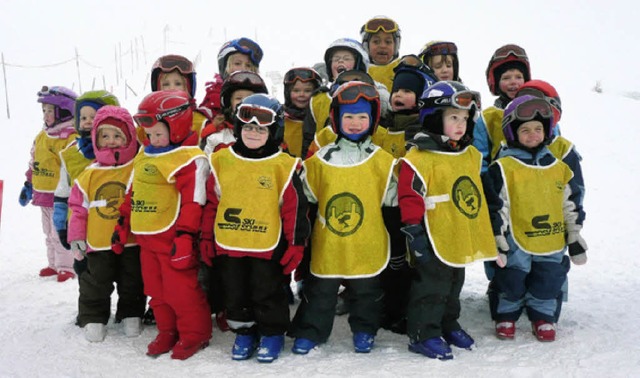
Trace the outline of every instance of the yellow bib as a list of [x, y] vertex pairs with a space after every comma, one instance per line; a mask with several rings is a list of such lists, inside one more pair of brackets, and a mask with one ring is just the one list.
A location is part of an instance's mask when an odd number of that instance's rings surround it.
[[486, 109], [481, 113], [486, 127], [488, 137], [492, 145], [491, 146], [490, 156], [491, 160], [494, 160], [500, 150], [501, 144], [506, 141], [502, 128], [502, 122], [504, 110], [493, 106]]
[[573, 147], [573, 145], [570, 141], [565, 138], [561, 136], [556, 136], [548, 146], [547, 146], [550, 151], [557, 159], [562, 160], [566, 157]]
[[201, 133], [205, 126], [207, 121], [208, 121], [207, 117], [205, 115], [198, 111], [193, 111], [192, 127], [192, 131], [194, 131], [198, 136], [198, 144], [196, 145], [200, 145], [201, 139]]
[[206, 159], [206, 155], [196, 146], [184, 146], [166, 153], [150, 155], [141, 150], [134, 160], [134, 172], [132, 186], [132, 198], [131, 229], [134, 234], [154, 234], [166, 231], [176, 222], [179, 213], [181, 198], [180, 194], [175, 186], [175, 173], [196, 159]]
[[[94, 250], [111, 250], [111, 237], [115, 226], [120, 215], [119, 208], [125, 197], [126, 190], [133, 168], [133, 160], [124, 165], [115, 167], [106, 167], [90, 166], [82, 172], [75, 181], [78, 187], [84, 194], [89, 201], [89, 207], [87, 221], [87, 244]], [[131, 245], [135, 243], [135, 238], [131, 234], [126, 245]]]
[[302, 128], [303, 122], [300, 120], [296, 120], [288, 118], [285, 118], [284, 135], [284, 142], [287, 144], [289, 152], [296, 157], [301, 157], [302, 149], [302, 143], [303, 135]]
[[43, 130], [36, 136], [34, 150], [34, 159], [32, 173], [32, 181], [33, 189], [39, 192], [46, 193], [54, 193], [60, 177], [61, 159], [59, 153], [73, 142], [78, 135], [74, 133], [65, 139], [51, 137]]
[[91, 164], [92, 160], [85, 157], [79, 149], [77, 143], [76, 143], [69, 146], [60, 152], [61, 160], [69, 176], [70, 184], [74, 182], [89, 164]]
[[313, 117], [316, 123], [316, 132], [317, 132], [324, 128], [329, 118], [329, 111], [331, 103], [331, 96], [326, 92], [320, 92], [311, 97], [309, 106]]
[[535, 166], [527, 165], [512, 157], [504, 157], [495, 161], [499, 164], [508, 195], [511, 232], [518, 247], [525, 252], [537, 255], [548, 255], [562, 251], [565, 246], [565, 232], [563, 208], [564, 194], [565, 187], [573, 175], [570, 169], [566, 164], [559, 160], [549, 166]]
[[405, 131], [390, 131], [383, 127], [378, 127], [376, 131], [372, 137], [372, 142], [377, 145], [381, 147], [386, 151], [390, 153], [394, 158], [399, 158], [403, 157], [406, 153], [405, 144]]
[[480, 176], [480, 172], [482, 156], [476, 148], [470, 146], [459, 152], [420, 151], [414, 148], [407, 152], [403, 160], [413, 167], [427, 189], [426, 197], [424, 198], [426, 211], [425, 218], [426, 230], [429, 236], [435, 253], [443, 263], [456, 267], [463, 267], [475, 261], [496, 259], [497, 252]]
[[306, 179], [308, 186], [318, 201], [318, 215], [313, 228], [312, 238], [311, 271], [317, 277], [337, 277], [362, 278], [376, 276], [386, 267], [389, 257], [389, 237], [382, 216], [381, 208], [392, 174], [395, 159], [377, 146], [375, 150], [366, 160], [352, 166], [336, 166], [326, 162], [315, 155], [304, 162], [307, 173]]
[[376, 81], [384, 85], [391, 94], [392, 91], [393, 81], [395, 74], [393, 69], [399, 65], [400, 59], [398, 58], [385, 65], [379, 65], [371, 64], [368, 69], [368, 74]]
[[289, 184], [300, 160], [284, 153], [280, 153], [264, 159], [246, 159], [235, 154], [230, 147], [210, 155], [212, 171], [220, 188], [221, 195], [214, 226], [216, 243], [227, 249], [255, 252], [271, 251], [278, 245], [282, 231], [282, 226], [280, 208], [285, 189]]

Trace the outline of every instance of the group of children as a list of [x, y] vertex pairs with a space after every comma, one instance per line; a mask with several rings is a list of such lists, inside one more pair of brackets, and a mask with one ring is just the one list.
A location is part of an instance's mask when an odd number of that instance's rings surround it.
[[[587, 246], [580, 233], [585, 215], [582, 206], [584, 187], [578, 153], [569, 141], [559, 135], [560, 98], [551, 84], [531, 78], [528, 56], [519, 45], [505, 45], [495, 51], [485, 72], [490, 91], [498, 97], [493, 107], [481, 110], [479, 93], [461, 84], [456, 44], [446, 41], [429, 41], [417, 55], [399, 56], [401, 31], [393, 19], [375, 16], [361, 27], [362, 42], [342, 37], [331, 44], [323, 57], [326, 76], [311, 67], [294, 67], [284, 75], [285, 105], [270, 96], [258, 70], [264, 52], [256, 42], [244, 37], [224, 43], [218, 55], [219, 73], [206, 87], [206, 97], [198, 107], [195, 101], [195, 71], [191, 61], [177, 54], [160, 57], [152, 67], [151, 93], [142, 100], [133, 116], [107, 91], [90, 91], [79, 96], [64, 87], [43, 87], [38, 94], [45, 125], [35, 140], [20, 203], [41, 206], [49, 260], [40, 276], [56, 276], [60, 282], [79, 276], [78, 323], [91, 343], [104, 340], [115, 282], [119, 294], [115, 318], [129, 337], [140, 335], [147, 296], [159, 331], [146, 350], [150, 357], [170, 352], [173, 359], [185, 359], [208, 346], [212, 333], [212, 313], [221, 329], [229, 328], [237, 335], [230, 355], [235, 360], [275, 361], [284, 347], [286, 334], [294, 338], [292, 353], [304, 355], [330, 338], [339, 291], [344, 288], [355, 353], [370, 353], [380, 327], [409, 335], [409, 351], [443, 360], [453, 358], [451, 346], [472, 350], [475, 342], [459, 323], [465, 267], [477, 261], [485, 262], [489, 285], [489, 304], [497, 338], [514, 339], [517, 320], [525, 309], [538, 341], [554, 341], [570, 264], [585, 264]], [[291, 321], [287, 293], [293, 271], [300, 284], [300, 303]]]

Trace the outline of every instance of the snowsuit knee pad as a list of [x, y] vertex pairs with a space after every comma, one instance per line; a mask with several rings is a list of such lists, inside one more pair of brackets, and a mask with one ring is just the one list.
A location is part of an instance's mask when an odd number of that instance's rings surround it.
[[561, 263], [551, 262], [532, 262], [531, 271], [527, 278], [527, 283], [528, 291], [535, 297], [541, 299], [555, 299], [560, 295], [563, 285], [567, 277], [568, 265], [564, 265], [565, 259]]
[[519, 269], [509, 268], [502, 268], [497, 270], [496, 268], [493, 282], [495, 286], [493, 286], [500, 296], [510, 301], [516, 301], [524, 297], [527, 290], [526, 281], [527, 275], [528, 273]]

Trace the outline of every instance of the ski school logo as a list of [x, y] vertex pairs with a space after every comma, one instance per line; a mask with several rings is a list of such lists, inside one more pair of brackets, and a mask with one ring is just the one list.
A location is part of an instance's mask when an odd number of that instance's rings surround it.
[[531, 219], [531, 225], [536, 230], [530, 231], [525, 231], [525, 235], [530, 238], [537, 237], [553, 235], [565, 232], [564, 222], [559, 222], [549, 223], [550, 214], [546, 214], [545, 215], [535, 216]]
[[273, 183], [271, 177], [265, 176], [260, 176], [258, 179], [259, 188], [262, 189], [272, 189], [273, 187]]
[[145, 164], [143, 168], [143, 172], [147, 175], [152, 176], [158, 174], [158, 168], [153, 164]]
[[98, 214], [101, 218], [111, 220], [118, 219], [120, 215], [119, 211], [119, 207], [124, 200], [126, 187], [123, 183], [115, 181], [111, 181], [100, 186], [96, 192], [94, 199], [94, 202], [100, 205], [95, 207]]
[[353, 234], [359, 229], [362, 224], [364, 216], [364, 209], [361, 201], [353, 193], [344, 192], [335, 195], [329, 200], [326, 206], [325, 213], [326, 224], [330, 231], [339, 236], [344, 237]]
[[481, 197], [480, 192], [474, 182], [467, 176], [462, 176], [457, 179], [452, 188], [452, 196], [455, 205], [458, 210], [469, 219], [475, 219], [479, 213], [481, 205]]
[[269, 227], [267, 223], [259, 221], [253, 218], [241, 218], [240, 215], [243, 209], [237, 208], [229, 208], [225, 210], [223, 217], [225, 222], [219, 222], [217, 225], [220, 230], [230, 230], [255, 233], [265, 233], [268, 231]]

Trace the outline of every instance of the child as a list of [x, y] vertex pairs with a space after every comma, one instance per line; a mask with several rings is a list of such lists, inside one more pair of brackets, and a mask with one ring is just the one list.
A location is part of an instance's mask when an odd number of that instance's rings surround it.
[[578, 266], [586, 263], [587, 246], [580, 234], [584, 217], [580, 194], [573, 191], [571, 168], [554, 157], [546, 146], [552, 136], [553, 111], [551, 105], [543, 99], [528, 95], [524, 95], [514, 99], [505, 109], [503, 120], [503, 129], [507, 147], [490, 167], [485, 178], [485, 187], [495, 237], [503, 267], [495, 271], [491, 287], [498, 293], [495, 318], [497, 338], [514, 339], [516, 330], [515, 324], [525, 308], [532, 325], [533, 333], [539, 341], [555, 341], [555, 326], [560, 314], [558, 300], [569, 269], [569, 258], [563, 255], [567, 245], [571, 261]]
[[78, 176], [71, 190], [68, 203], [72, 213], [70, 218], [68, 239], [77, 261], [84, 261], [85, 269], [78, 272], [80, 287], [78, 302], [78, 325], [85, 328], [85, 338], [91, 342], [102, 342], [106, 334], [106, 327], [111, 311], [111, 295], [116, 283], [118, 292], [118, 301], [116, 315], [116, 322], [122, 321], [125, 335], [132, 338], [141, 334], [141, 319], [145, 311], [146, 299], [144, 294], [140, 263], [140, 251], [131, 238], [127, 241], [127, 248], [111, 250], [111, 241], [112, 231], [120, 215], [118, 208], [124, 199], [126, 186], [130, 178], [133, 167], [133, 160], [138, 148], [133, 120], [126, 109], [117, 106], [105, 105], [96, 113], [91, 136], [96, 162], [85, 169]]
[[480, 178], [481, 155], [471, 146], [474, 118], [480, 108], [479, 93], [471, 91], [459, 82], [443, 81], [432, 85], [422, 94], [423, 105], [420, 112], [420, 123], [423, 129], [406, 143], [411, 147], [401, 162], [398, 190], [399, 204], [410, 254], [414, 266], [407, 317], [407, 331], [410, 341], [409, 350], [427, 357], [444, 360], [453, 358], [450, 345], [471, 350], [474, 344], [474, 339], [464, 331], [458, 321], [461, 312], [460, 294], [465, 278], [465, 267], [475, 261], [496, 259], [496, 250]]
[[424, 45], [418, 56], [422, 61], [434, 71], [435, 75], [439, 81], [457, 81], [461, 82], [459, 75], [459, 64], [457, 51], [457, 47], [454, 42], [440, 41], [431, 41]]
[[292, 351], [297, 354], [306, 354], [318, 344], [326, 342], [332, 329], [339, 287], [343, 282], [348, 291], [349, 324], [353, 333], [354, 350], [359, 353], [369, 353], [373, 347], [381, 316], [383, 291], [378, 277], [389, 262], [389, 241], [382, 215], [384, 207], [397, 206], [396, 181], [393, 174], [394, 158], [379, 147], [372, 144], [371, 137], [377, 127], [380, 115], [379, 94], [374, 86], [354, 80], [341, 85], [334, 93], [330, 109], [333, 128], [338, 137], [336, 142], [323, 147], [315, 154], [304, 162], [303, 181], [306, 196], [311, 203], [317, 203], [318, 211], [311, 238], [312, 248], [309, 277], [305, 279], [301, 303], [293, 320], [291, 334], [295, 339]]
[[[119, 106], [119, 100], [112, 94], [103, 90], [87, 91], [77, 98], [75, 104], [75, 116], [74, 123], [75, 129], [79, 136], [74, 143], [60, 152], [61, 163], [60, 178], [54, 193], [54, 212], [53, 217], [54, 225], [58, 233], [60, 241], [66, 249], [71, 249], [67, 239], [68, 198], [74, 181], [79, 175], [95, 158], [91, 136], [92, 125], [97, 110], [105, 105]], [[73, 269], [77, 268], [75, 260]]]
[[284, 141], [290, 154], [295, 157], [302, 157], [303, 127], [302, 123], [307, 113], [312, 94], [322, 85], [322, 79], [319, 73], [311, 68], [301, 67], [291, 69], [285, 73], [284, 80], [284, 95], [285, 99], [284, 110]]
[[207, 184], [207, 203], [203, 214], [202, 239], [205, 262], [216, 256], [214, 264], [223, 259], [225, 269], [221, 270], [228, 321], [236, 337], [232, 352], [232, 360], [247, 360], [258, 348], [257, 357], [259, 362], [271, 362], [277, 359], [284, 344], [284, 334], [289, 325], [289, 307], [281, 275], [290, 275], [301, 260], [309, 231], [306, 200], [296, 171], [300, 160], [280, 151], [275, 134], [283, 121], [282, 107], [276, 99], [263, 94], [256, 94], [245, 98], [237, 108], [235, 127], [237, 141], [229, 148], [222, 149], [210, 156], [212, 173]]
[[220, 146], [227, 146], [235, 141], [234, 132], [234, 116], [237, 105], [246, 97], [252, 94], [260, 93], [267, 94], [268, 92], [266, 85], [261, 77], [256, 73], [249, 71], [236, 71], [231, 74], [225, 79], [220, 91], [221, 103], [221, 113], [222, 117], [216, 117], [210, 125], [206, 127], [202, 134], [203, 140], [202, 144], [204, 152], [208, 155], [215, 151]]
[[44, 126], [35, 139], [31, 151], [31, 158], [26, 175], [26, 180], [20, 193], [19, 200], [20, 205], [25, 206], [31, 202], [36, 206], [41, 207], [42, 215], [42, 226], [46, 239], [48, 266], [40, 270], [40, 277], [56, 276], [59, 283], [75, 277], [73, 270], [73, 257], [62, 245], [53, 223], [54, 201], [54, 191], [60, 179], [61, 162], [59, 153], [73, 142], [77, 136], [73, 126], [74, 106], [77, 96], [73, 91], [61, 86], [48, 87], [44, 86], [38, 93], [38, 102], [42, 104]]
[[497, 154], [504, 136], [502, 132], [501, 123], [504, 107], [515, 97], [518, 90], [523, 84], [531, 79], [529, 61], [525, 50], [519, 46], [512, 44], [508, 44], [497, 49], [490, 60], [486, 72], [487, 83], [492, 94], [498, 96], [493, 106], [483, 110], [474, 128], [474, 146], [483, 154], [483, 161], [482, 172], [484, 173]]
[[148, 345], [147, 356], [157, 356], [173, 350], [171, 359], [186, 359], [208, 345], [212, 330], [211, 313], [204, 293], [198, 283], [198, 261], [193, 244], [198, 232], [202, 208], [205, 202], [205, 182], [208, 172], [207, 156], [196, 146], [183, 146], [193, 132], [191, 128], [194, 102], [187, 92], [179, 91], [158, 91], [147, 95], [140, 104], [134, 119], [138, 125], [145, 128], [150, 143], [134, 159], [134, 169], [127, 199], [120, 208], [121, 215], [113, 237], [114, 248], [120, 248], [126, 239], [129, 231], [134, 234], [141, 249], [141, 262], [145, 293], [152, 298], [149, 303], [154, 313], [159, 335]]
[[367, 21], [361, 28], [360, 33], [362, 40], [362, 44], [369, 56], [371, 63], [368, 69], [368, 72], [374, 80], [383, 84], [389, 92], [391, 91], [394, 74], [394, 69], [399, 63], [398, 59], [401, 39], [401, 32], [397, 23], [393, 20], [384, 16], [377, 16]]

